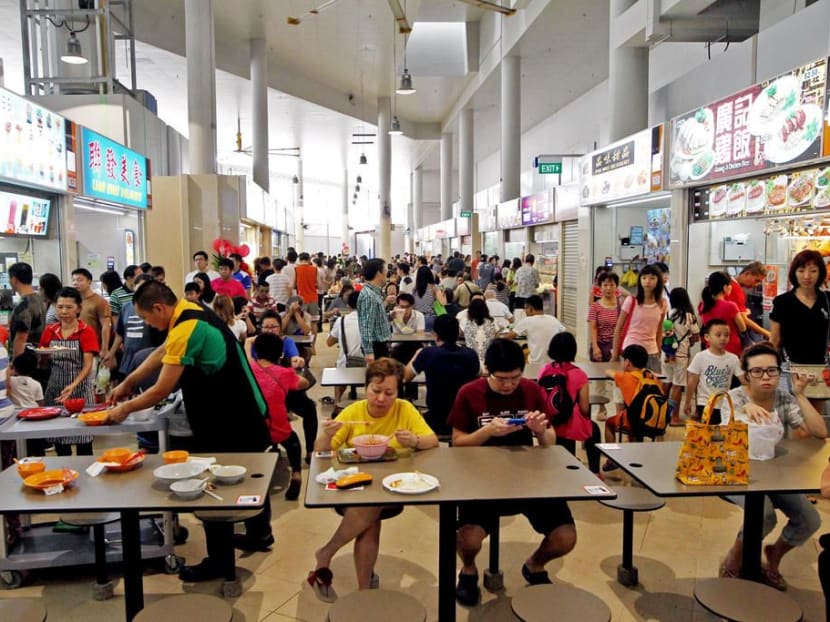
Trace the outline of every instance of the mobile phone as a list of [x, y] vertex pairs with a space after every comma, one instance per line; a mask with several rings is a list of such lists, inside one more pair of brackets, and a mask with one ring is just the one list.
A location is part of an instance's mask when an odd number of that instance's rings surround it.
[[333, 451], [315, 451], [313, 455], [318, 458], [332, 458], [334, 453]]
[[505, 421], [510, 425], [524, 425], [526, 424], [526, 420], [525, 418], [521, 418], [515, 417], [517, 418], [510, 418]]

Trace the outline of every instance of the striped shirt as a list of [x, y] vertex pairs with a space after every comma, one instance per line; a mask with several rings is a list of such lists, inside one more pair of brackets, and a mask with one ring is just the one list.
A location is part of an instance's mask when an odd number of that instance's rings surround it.
[[357, 314], [361, 338], [361, 344], [364, 354], [374, 354], [373, 342], [387, 342], [390, 338], [390, 328], [385, 310], [383, 293], [378, 287], [369, 283], [365, 283], [359, 294], [357, 304]]
[[109, 297], [110, 310], [112, 315], [119, 315], [124, 304], [132, 301], [134, 292], [125, 288], [123, 285], [112, 292]]

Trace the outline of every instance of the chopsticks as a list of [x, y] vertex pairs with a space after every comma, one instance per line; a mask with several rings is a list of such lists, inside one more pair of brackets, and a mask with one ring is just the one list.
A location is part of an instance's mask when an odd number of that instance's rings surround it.
[[341, 422], [345, 425], [369, 425], [373, 423], [370, 421], [343, 421], [345, 422]]
[[208, 495], [219, 501], [223, 501], [222, 497], [205, 488], [204, 490], [203, 488], [203, 492]]

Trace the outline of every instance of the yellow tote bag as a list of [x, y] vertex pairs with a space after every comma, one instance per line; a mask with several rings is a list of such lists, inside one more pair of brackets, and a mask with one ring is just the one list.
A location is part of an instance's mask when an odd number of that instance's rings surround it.
[[[686, 485], [747, 485], [749, 480], [748, 424], [734, 420], [734, 410], [730, 394], [723, 392], [711, 394], [700, 421], [687, 421], [685, 437], [678, 458], [676, 472], [676, 478]], [[730, 415], [728, 423], [724, 425], [709, 425], [711, 413], [722, 399], [728, 403]], [[721, 408], [722, 417], [726, 415], [726, 408]]]

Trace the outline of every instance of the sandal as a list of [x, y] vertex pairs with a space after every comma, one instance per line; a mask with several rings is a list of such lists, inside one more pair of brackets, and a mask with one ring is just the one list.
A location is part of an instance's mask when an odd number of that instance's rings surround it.
[[322, 567], [310, 572], [308, 576], [307, 581], [317, 596], [321, 601], [331, 603], [337, 601], [337, 594], [332, 586], [333, 574], [330, 569], [326, 567]]
[[334, 399], [330, 396], [323, 396], [320, 401], [324, 404], [329, 405], [335, 404], [334, 403]]
[[521, 571], [523, 578], [531, 585], [536, 585], [551, 584], [552, 582], [547, 571], [543, 570], [538, 572], [531, 572], [527, 565], [523, 564]]
[[763, 583], [780, 591], [786, 591], [788, 586], [786, 581], [780, 573], [765, 566], [761, 570], [761, 578]]

